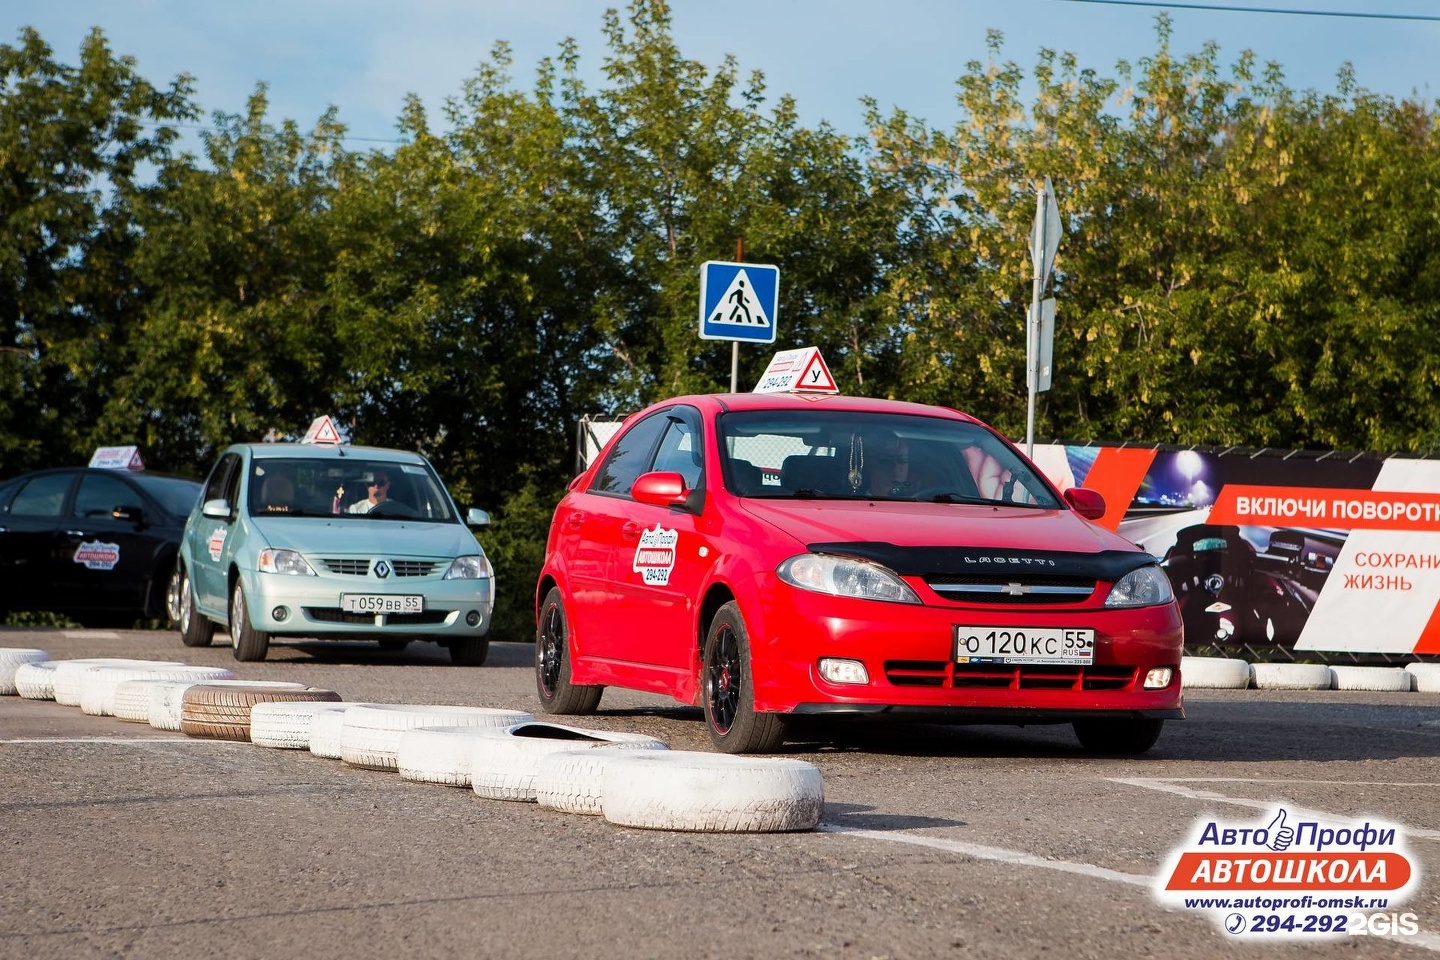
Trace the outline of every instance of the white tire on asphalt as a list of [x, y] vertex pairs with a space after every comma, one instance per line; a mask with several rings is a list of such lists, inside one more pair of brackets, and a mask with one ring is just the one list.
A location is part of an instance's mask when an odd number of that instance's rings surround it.
[[117, 666], [172, 667], [184, 665], [174, 661], [152, 661], [127, 658], [88, 658], [56, 661], [55, 690], [55, 702], [65, 705], [78, 706], [80, 702], [81, 679], [85, 671], [94, 666], [110, 665]]
[[1440, 692], [1440, 663], [1428, 662], [1418, 662], [1409, 664], [1403, 669], [1411, 675], [1413, 690], [1421, 692]]
[[571, 749], [543, 755], [539, 758], [534, 783], [536, 801], [540, 807], [570, 813], [599, 816], [603, 814], [604, 772], [610, 762], [628, 752], [609, 749]]
[[618, 825], [651, 829], [711, 832], [768, 832], [813, 830], [819, 823], [824, 809], [823, 780], [818, 767], [801, 760], [681, 751], [632, 751], [607, 763], [604, 773], [602, 810], [607, 821]]
[[392, 772], [398, 769], [397, 753], [400, 737], [404, 731], [415, 728], [445, 726], [503, 727], [533, 719], [532, 715], [522, 711], [452, 705], [424, 705], [384, 704], [345, 710], [341, 733], [341, 759], [355, 766]]
[[1333, 678], [1333, 688], [1339, 690], [1392, 692], [1411, 691], [1412, 675], [1401, 667], [1357, 666], [1353, 665], [1336, 665], [1331, 667]]
[[1250, 665], [1246, 660], [1214, 657], [1197, 657], [1185, 656], [1181, 661], [1182, 688], [1203, 689], [1244, 689], [1249, 686], [1251, 675]]
[[1253, 663], [1251, 667], [1254, 686], [1259, 689], [1319, 690], [1330, 689], [1333, 682], [1333, 674], [1329, 666], [1320, 664], [1275, 663]]
[[54, 683], [55, 661], [37, 661], [22, 664], [15, 670], [14, 679], [17, 693], [22, 698], [36, 700], [54, 700]]
[[314, 756], [330, 759], [340, 759], [342, 752], [341, 743], [342, 739], [344, 715], [347, 710], [363, 706], [377, 706], [373, 703], [347, 703], [342, 705], [346, 709], [317, 713], [312, 719], [310, 730], [310, 752]]
[[270, 748], [308, 750], [311, 746], [311, 732], [316, 718], [320, 713], [335, 712], [342, 713], [354, 704], [339, 702], [315, 701], [273, 701], [253, 704], [250, 714], [250, 738], [252, 743]]
[[189, 680], [153, 681], [150, 691], [149, 708], [149, 721], [152, 727], [164, 730], [178, 731], [182, 729], [184, 695], [186, 690], [201, 683], [211, 684], [258, 687], [280, 687], [298, 690], [308, 690], [305, 684], [296, 682], [233, 680], [196, 681]]
[[198, 681], [235, 678], [234, 672], [225, 668], [182, 665], [172, 667], [128, 666], [106, 664], [91, 666], [80, 674], [80, 705], [82, 712], [88, 715], [115, 716], [115, 692], [122, 681], [140, 679], [194, 679]]
[[471, 726], [417, 727], [402, 732], [396, 750], [397, 771], [402, 779], [458, 787], [470, 787], [470, 759], [475, 738], [485, 729]]
[[14, 679], [16, 671], [22, 664], [49, 661], [49, 656], [46, 651], [32, 648], [0, 648], [0, 695], [17, 695], [17, 690]]
[[536, 783], [541, 758], [548, 754], [581, 749], [604, 748], [626, 751], [668, 750], [668, 745], [660, 739], [645, 735], [584, 728], [544, 722], [523, 722], [475, 739], [470, 760], [471, 789], [479, 796], [491, 799], [530, 802], [538, 801]]
[[150, 690], [155, 683], [166, 682], [156, 679], [133, 679], [121, 681], [116, 687], [114, 696], [113, 715], [119, 719], [132, 722], [149, 723]]

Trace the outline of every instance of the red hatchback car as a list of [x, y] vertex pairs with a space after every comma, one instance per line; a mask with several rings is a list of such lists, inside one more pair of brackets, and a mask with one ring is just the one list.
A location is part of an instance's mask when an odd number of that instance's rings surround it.
[[1059, 493], [1013, 444], [981, 422], [955, 410], [909, 403], [828, 395], [734, 394], [678, 397], [633, 415], [571, 487], [554, 512], [537, 593], [536, 689], [545, 711], [558, 714], [594, 713], [606, 685], [655, 692], [702, 707], [714, 746], [730, 753], [765, 752], [780, 746], [790, 717], [873, 715], [944, 723], [1072, 724], [1083, 747], [1099, 753], [1140, 754], [1155, 744], [1165, 719], [1183, 718], [1180, 672], [1183, 623], [1167, 577], [1150, 554], [1091, 521], [1105, 514], [1103, 497], [1082, 487]]

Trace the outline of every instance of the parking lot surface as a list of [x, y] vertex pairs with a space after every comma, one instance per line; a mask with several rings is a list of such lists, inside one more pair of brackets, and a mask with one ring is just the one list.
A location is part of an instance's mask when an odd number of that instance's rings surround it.
[[[824, 776], [825, 810], [819, 830], [784, 834], [710, 834], [641, 830], [398, 777], [295, 751], [187, 737], [45, 701], [0, 696], [0, 847], [9, 866], [0, 894], [0, 958], [287, 958], [339, 952], [350, 958], [879, 957], [1417, 957], [1440, 953], [1440, 762], [1440, 696], [1435, 693], [1196, 691], [1186, 694], [1188, 720], [1169, 724], [1155, 750], [1140, 759], [1103, 759], [1083, 754], [1068, 727], [841, 726], [808, 730], [782, 754], [814, 763]], [[1210, 915], [1158, 903], [1155, 878], [1197, 821], [1252, 822], [1277, 807], [1399, 825], [1421, 880], [1415, 893], [1395, 910], [1415, 915], [1415, 934], [1275, 942], [1227, 937]], [[52, 658], [131, 657], [230, 667], [243, 679], [297, 681], [334, 690], [350, 701], [487, 706], [537, 711], [529, 644], [495, 644], [486, 667], [458, 667], [435, 645], [415, 644], [400, 654], [361, 644], [277, 644], [265, 663], [236, 663], [227, 647], [185, 649], [171, 632], [4, 630], [0, 646], [43, 648]], [[565, 722], [662, 737], [676, 749], [709, 750], [699, 710], [641, 694], [607, 690], [598, 714]]]

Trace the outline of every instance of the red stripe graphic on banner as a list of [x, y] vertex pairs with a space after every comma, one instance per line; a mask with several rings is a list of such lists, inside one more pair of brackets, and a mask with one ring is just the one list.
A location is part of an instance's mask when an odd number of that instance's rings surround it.
[[1440, 520], [1440, 494], [1405, 491], [1386, 491], [1226, 484], [1220, 490], [1209, 515], [1209, 523], [1261, 526], [1308, 526], [1357, 530], [1432, 531]]
[[1102, 494], [1106, 502], [1106, 514], [1096, 523], [1112, 531], [1117, 529], [1126, 512], [1130, 507], [1138, 490], [1156, 455], [1155, 449], [1106, 447], [1100, 450], [1084, 481], [1084, 486]]
[[1413, 652], [1417, 654], [1431, 654], [1440, 653], [1440, 604], [1432, 613], [1415, 645]]

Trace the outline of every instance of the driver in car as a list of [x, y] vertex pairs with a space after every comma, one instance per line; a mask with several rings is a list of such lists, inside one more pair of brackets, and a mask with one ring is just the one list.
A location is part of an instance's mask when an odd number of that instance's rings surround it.
[[368, 485], [368, 493], [367, 497], [352, 504], [348, 508], [348, 512], [352, 514], [367, 514], [381, 504], [387, 501], [390, 484], [389, 476], [383, 471], [374, 471]]
[[875, 496], [909, 496], [913, 491], [914, 487], [909, 477], [909, 450], [905, 441], [889, 431], [883, 431], [870, 436], [868, 441], [862, 438], [863, 473], [865, 480], [863, 492]]

